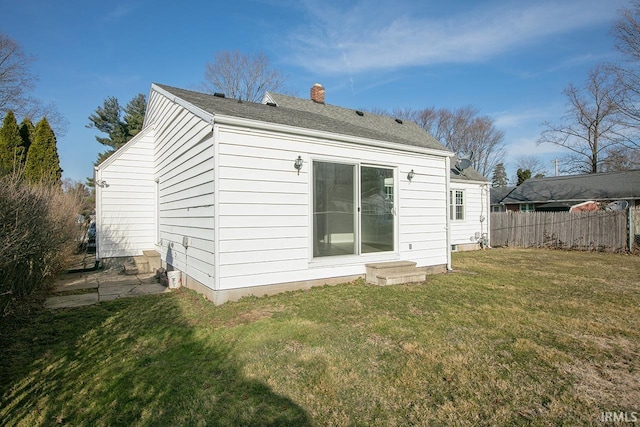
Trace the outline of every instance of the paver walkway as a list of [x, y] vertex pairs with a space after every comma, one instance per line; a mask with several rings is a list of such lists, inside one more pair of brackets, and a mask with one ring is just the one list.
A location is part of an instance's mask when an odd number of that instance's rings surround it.
[[126, 276], [113, 271], [95, 271], [73, 272], [65, 274], [55, 283], [53, 293], [65, 293], [61, 295], [54, 295], [47, 299], [44, 304], [45, 308], [54, 309], [76, 307], [93, 304], [103, 301], [108, 301], [121, 298], [170, 292], [168, 288], [157, 282], [153, 273]]

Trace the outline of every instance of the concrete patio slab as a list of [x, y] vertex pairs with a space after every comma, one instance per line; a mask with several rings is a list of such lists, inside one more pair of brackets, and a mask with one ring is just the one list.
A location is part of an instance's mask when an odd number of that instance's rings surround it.
[[53, 289], [54, 292], [61, 292], [75, 290], [94, 289], [98, 288], [98, 284], [95, 278], [88, 277], [83, 274], [77, 274], [79, 275], [72, 276], [56, 282]]
[[44, 307], [49, 309], [68, 308], [84, 306], [94, 304], [99, 302], [99, 297], [97, 293], [87, 293], [83, 294], [71, 295], [59, 296], [55, 296], [47, 299], [44, 304]]
[[169, 288], [168, 288], [161, 284], [157, 283], [150, 284], [142, 284], [132, 289], [128, 296], [148, 295], [153, 294], [161, 293], [170, 292]]
[[136, 284], [115, 284], [109, 283], [111, 284], [101, 284], [98, 288], [98, 292], [100, 296], [111, 295], [116, 295], [123, 296], [131, 292], [131, 290], [140, 285]]
[[104, 274], [102, 275], [97, 275], [96, 279], [100, 286], [108, 285], [106, 286], [115, 285], [132, 285], [139, 284], [139, 280], [134, 276], [117, 275], [109, 274]]
[[112, 270], [95, 270], [80, 272], [76, 271], [68, 273], [55, 283], [53, 292], [63, 292], [92, 290], [94, 292], [68, 295], [53, 295], [45, 301], [45, 308], [53, 309], [77, 307], [122, 298], [171, 292], [167, 287], [159, 283], [155, 277], [155, 273], [148, 273], [131, 276], [116, 273]]

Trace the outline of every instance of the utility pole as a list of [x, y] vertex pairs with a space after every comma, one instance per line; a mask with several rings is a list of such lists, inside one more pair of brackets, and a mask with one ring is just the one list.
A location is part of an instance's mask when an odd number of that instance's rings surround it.
[[551, 162], [554, 163], [555, 167], [555, 176], [557, 177], [559, 174], [559, 162], [557, 158], [555, 158], [555, 160]]

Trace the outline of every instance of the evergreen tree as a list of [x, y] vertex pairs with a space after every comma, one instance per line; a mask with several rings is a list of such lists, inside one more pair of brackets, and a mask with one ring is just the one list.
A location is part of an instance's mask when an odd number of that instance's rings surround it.
[[0, 176], [12, 173], [14, 170], [18, 170], [23, 162], [25, 152], [16, 119], [12, 111], [8, 111], [3, 122], [3, 126], [0, 130]]
[[[90, 123], [85, 127], [90, 128], [94, 128], [105, 134], [106, 137], [95, 136], [98, 142], [108, 147], [107, 151], [100, 153], [94, 165], [98, 165], [105, 160], [134, 136], [142, 130], [143, 123], [146, 110], [146, 98], [144, 94], [138, 94], [122, 109], [116, 97], [109, 97], [105, 99], [103, 105], [98, 107], [95, 112], [89, 118]], [[93, 178], [86, 178], [87, 186], [94, 187]]]
[[142, 130], [144, 118], [146, 111], [146, 96], [140, 93], [128, 103], [124, 110], [124, 121], [128, 136], [127, 141], [137, 134]]
[[56, 143], [56, 137], [46, 118], [42, 118], [35, 127], [35, 137], [29, 149], [25, 166], [25, 176], [30, 183], [41, 182], [52, 185], [60, 185], [62, 172], [60, 166]]
[[494, 169], [492, 180], [492, 187], [496, 188], [497, 187], [506, 187], [508, 183], [507, 174], [503, 163], [498, 163]]
[[531, 171], [528, 169], [524, 170], [522, 169], [518, 169], [517, 172], [517, 186], [521, 185], [524, 181], [531, 178]]
[[22, 146], [24, 150], [24, 153], [22, 161], [23, 165], [25, 164], [28, 153], [29, 148], [35, 139], [35, 127], [32, 122], [29, 118], [24, 118], [20, 125], [19, 130], [22, 141]]

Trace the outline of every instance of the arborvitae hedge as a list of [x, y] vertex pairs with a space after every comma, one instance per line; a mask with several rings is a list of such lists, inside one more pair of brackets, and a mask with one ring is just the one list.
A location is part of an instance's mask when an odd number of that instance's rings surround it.
[[29, 148], [24, 173], [27, 180], [32, 183], [46, 183], [51, 185], [60, 183], [62, 172], [60, 165], [56, 142], [56, 137], [47, 120], [44, 117], [36, 126], [34, 140]]
[[13, 173], [16, 170], [20, 170], [24, 161], [25, 151], [17, 122], [13, 112], [9, 111], [6, 115], [3, 122], [2, 128], [0, 128], [0, 176]]

